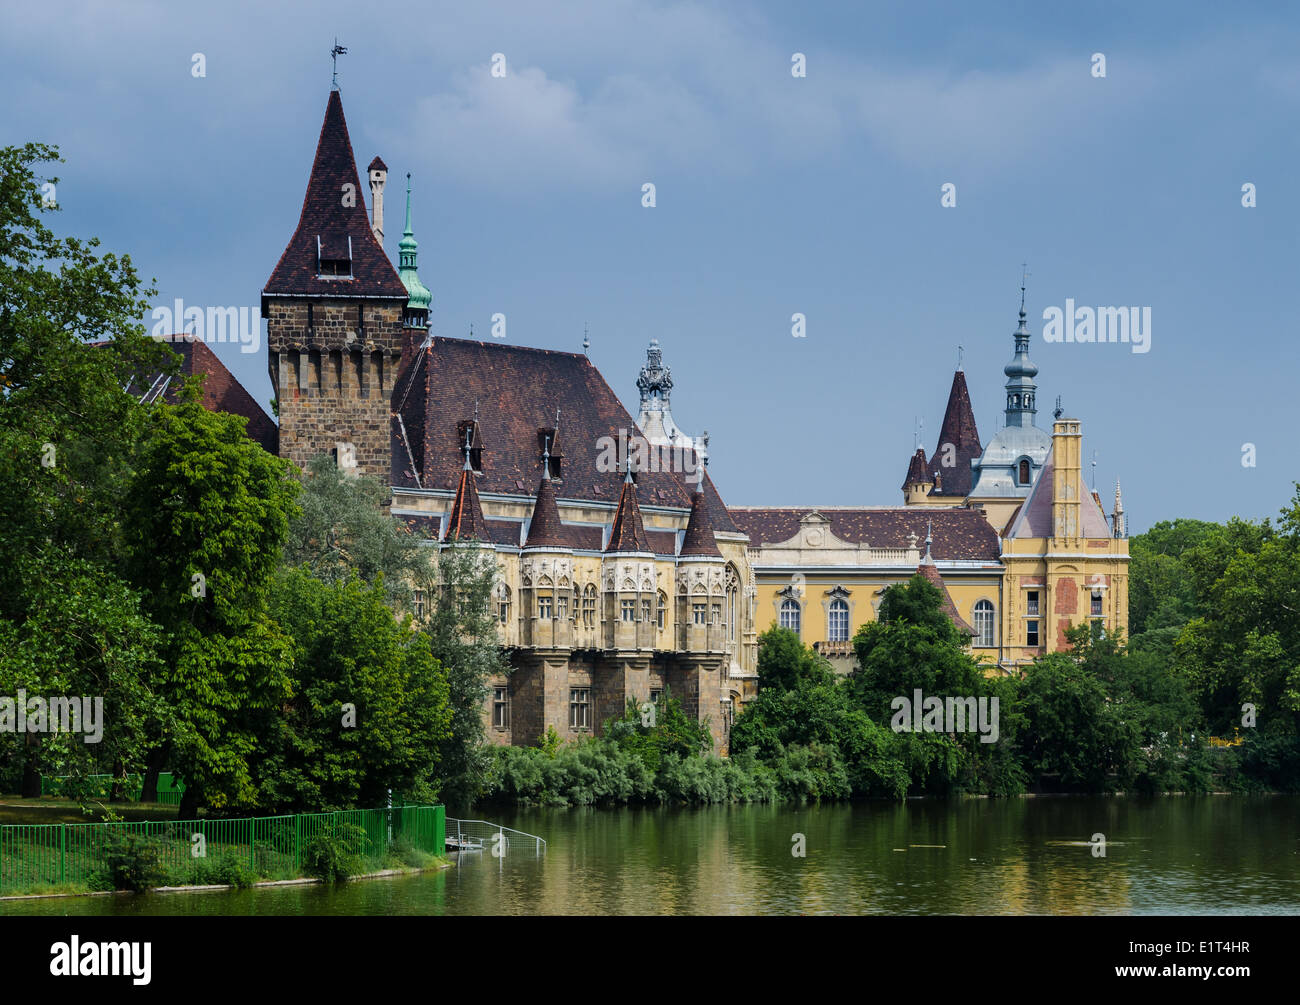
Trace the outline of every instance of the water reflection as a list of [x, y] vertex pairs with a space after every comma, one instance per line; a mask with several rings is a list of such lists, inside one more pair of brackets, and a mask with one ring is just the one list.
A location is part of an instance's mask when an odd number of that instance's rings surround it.
[[[789, 807], [598, 810], [479, 810], [478, 815], [547, 838], [550, 848], [540, 860], [529, 848], [496, 860], [489, 852], [462, 855], [459, 868], [412, 877], [352, 883], [336, 888], [298, 887], [220, 893], [21, 902], [0, 905], [0, 913], [87, 914], [585, 914], [985, 914], [1300, 913], [1300, 797], [1173, 797], [1160, 799], [1038, 799]], [[791, 856], [795, 834], [804, 835], [806, 857]], [[1093, 834], [1105, 835], [1105, 858], [1093, 855]]]

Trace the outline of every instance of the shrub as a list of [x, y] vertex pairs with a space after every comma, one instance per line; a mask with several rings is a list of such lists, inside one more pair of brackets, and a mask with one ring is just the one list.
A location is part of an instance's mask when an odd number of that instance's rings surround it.
[[366, 836], [364, 829], [354, 824], [340, 824], [330, 830], [322, 831], [307, 842], [303, 851], [303, 871], [308, 875], [330, 882], [341, 882], [363, 871], [363, 858], [355, 849], [364, 847]]
[[166, 877], [157, 843], [142, 834], [132, 833], [112, 833], [104, 847], [102, 864], [95, 870], [90, 879], [91, 889], [104, 890], [127, 890], [141, 892], [163, 884]]

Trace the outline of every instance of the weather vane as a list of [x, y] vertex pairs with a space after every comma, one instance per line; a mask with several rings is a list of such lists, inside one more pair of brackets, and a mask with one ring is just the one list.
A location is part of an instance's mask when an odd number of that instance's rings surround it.
[[332, 87], [334, 90], [338, 90], [337, 77], [337, 57], [348, 52], [347, 48], [340, 45], [336, 37], [331, 53], [333, 66]]
[[1024, 312], [1025, 293], [1026, 285], [1026, 279], [1029, 274], [1027, 270], [1027, 263], [1022, 263], [1022, 282], [1021, 289], [1022, 297], [1020, 310], [1023, 315]]

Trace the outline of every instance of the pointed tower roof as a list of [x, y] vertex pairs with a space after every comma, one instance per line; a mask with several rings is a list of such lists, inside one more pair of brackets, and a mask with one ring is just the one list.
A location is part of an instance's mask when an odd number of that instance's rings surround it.
[[464, 464], [443, 542], [476, 539], [482, 541], [490, 541], [475, 481], [475, 475], [471, 464], [469, 444], [467, 439]]
[[926, 552], [918, 566], [918, 573], [938, 589], [942, 596], [941, 608], [950, 621], [963, 633], [973, 637], [978, 633], [960, 616], [948, 590], [931, 555], [932, 535], [928, 524], [926, 542]]
[[690, 556], [723, 558], [717, 546], [713, 526], [708, 511], [707, 503], [702, 492], [697, 490], [692, 497], [692, 507], [681, 550], [680, 556]]
[[538, 490], [525, 548], [567, 548], [571, 546], [560, 518], [554, 488], [550, 476], [550, 458], [548, 449], [543, 455], [543, 474]]
[[419, 279], [417, 269], [418, 243], [414, 236], [412, 226], [411, 193], [411, 180], [409, 172], [407, 178], [405, 228], [399, 244], [399, 276], [408, 294], [408, 309], [418, 311], [428, 311], [432, 298], [431, 292]]
[[605, 549], [605, 553], [635, 553], [654, 554], [648, 541], [637, 499], [636, 486], [629, 469], [625, 478], [608, 545]]
[[[298, 226], [262, 292], [264, 296], [337, 296], [347, 298], [407, 298], [407, 291], [374, 235], [366, 212], [365, 189], [361, 185], [338, 91], [331, 90]], [[351, 276], [320, 276], [321, 259], [350, 262]]]
[[942, 474], [941, 484], [934, 476], [930, 479], [937, 482], [933, 495], [965, 497], [969, 493], [972, 480], [971, 461], [980, 457], [983, 450], [980, 442], [964, 372], [960, 369], [955, 372], [937, 444], [928, 466], [931, 476]]
[[928, 472], [928, 467], [924, 449], [919, 446], [910, 459], [908, 471], [902, 488], [905, 492], [910, 485], [931, 483], [935, 480]]

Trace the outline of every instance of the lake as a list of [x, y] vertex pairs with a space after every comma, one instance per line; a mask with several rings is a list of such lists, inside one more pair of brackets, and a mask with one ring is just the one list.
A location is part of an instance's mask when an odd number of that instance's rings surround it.
[[[458, 869], [328, 887], [314, 886], [208, 893], [54, 899], [0, 904], [2, 914], [366, 915], [623, 914], [1300, 914], [1300, 797], [1203, 796], [1153, 798], [1043, 798], [809, 806], [748, 806], [693, 809], [482, 809], [472, 814], [541, 836], [550, 843], [544, 857], [515, 849], [499, 860], [487, 852], [463, 854]], [[797, 835], [803, 835], [804, 857], [796, 857]]]

